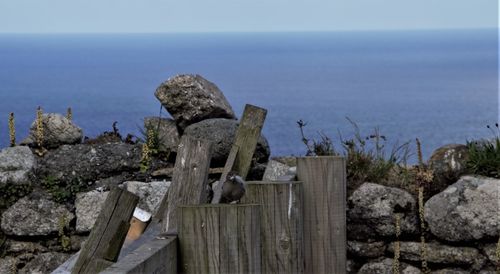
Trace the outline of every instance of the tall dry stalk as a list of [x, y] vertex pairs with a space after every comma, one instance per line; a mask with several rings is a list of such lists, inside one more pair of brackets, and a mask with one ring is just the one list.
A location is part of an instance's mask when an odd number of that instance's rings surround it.
[[8, 124], [9, 126], [9, 132], [10, 142], [10, 146], [13, 147], [16, 145], [16, 139], [15, 122], [14, 113], [10, 113], [9, 118]]

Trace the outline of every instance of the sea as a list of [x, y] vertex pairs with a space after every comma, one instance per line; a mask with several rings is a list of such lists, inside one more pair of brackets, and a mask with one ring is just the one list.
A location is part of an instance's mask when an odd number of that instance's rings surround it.
[[[429, 157], [434, 149], [449, 143], [464, 143], [470, 140], [493, 137], [493, 133], [485, 127], [499, 122], [499, 110], [498, 29], [476, 29], [471, 30], [393, 31], [322, 32], [298, 33], [205, 33], [135, 34], [0, 34], [0, 147], [8, 146], [8, 117], [10, 112], [15, 112], [16, 134], [18, 142], [26, 136], [39, 105], [46, 112], [65, 113], [68, 107], [72, 108], [74, 122], [82, 128], [86, 136], [93, 137], [104, 131], [110, 131], [115, 120], [122, 135], [129, 133], [139, 136], [144, 117], [160, 115], [160, 104], [154, 95], [155, 89], [170, 77], [180, 74], [199, 74], [218, 86], [232, 106], [237, 116], [241, 116], [245, 103], [267, 108], [268, 113], [263, 132], [270, 144], [272, 155], [304, 155], [306, 151], [297, 123], [299, 119], [307, 123], [304, 129], [307, 139], [317, 139], [323, 134], [330, 137], [338, 150], [340, 137], [347, 139], [356, 132], [348, 119], [355, 122], [363, 136], [370, 136], [376, 128], [385, 136], [388, 151], [395, 145], [410, 142], [413, 150], [415, 137], [421, 140], [424, 157]], [[168, 113], [163, 110], [162, 117], [169, 117]]]

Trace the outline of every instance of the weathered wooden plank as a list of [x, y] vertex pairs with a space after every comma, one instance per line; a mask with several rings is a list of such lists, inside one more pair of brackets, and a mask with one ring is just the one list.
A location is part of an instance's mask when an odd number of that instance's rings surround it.
[[137, 249], [121, 259], [116, 263], [105, 269], [101, 274], [109, 274], [116, 273], [129, 274], [152, 273], [158, 273], [173, 274], [177, 273], [177, 237], [164, 237], [158, 236], [150, 240]]
[[234, 143], [227, 160], [220, 180], [214, 185], [214, 196], [212, 200], [213, 205], [220, 202], [222, 190], [222, 184], [225, 180], [227, 175], [230, 171], [234, 171], [241, 177], [245, 179], [249, 171], [256, 146], [262, 130], [267, 113], [268, 110], [247, 104], [245, 108], [237, 130]]
[[346, 183], [345, 158], [334, 156], [325, 157], [306, 157], [297, 159], [297, 179], [303, 182], [303, 198], [304, 243], [305, 273], [346, 273]]
[[303, 273], [304, 269], [303, 247], [302, 222], [302, 182], [265, 182], [247, 182], [246, 193], [242, 200], [243, 203], [253, 203], [261, 205], [261, 226], [262, 258], [262, 273]]
[[206, 190], [207, 186], [208, 174], [212, 152], [212, 146], [209, 141], [192, 138], [193, 137], [183, 136], [179, 145], [177, 154], [171, 186], [162, 201], [156, 219], [162, 222], [162, 232], [173, 234], [177, 233], [178, 217], [177, 208], [181, 205], [193, 205], [206, 203], [208, 199]]
[[260, 206], [253, 204], [241, 205], [218, 205], [180, 206], [181, 221], [179, 235], [180, 249], [183, 273], [260, 273], [261, 260], [260, 245]]
[[128, 191], [115, 187], [110, 191], [88, 239], [81, 251], [79, 256], [71, 273], [96, 273], [110, 265], [117, 260], [128, 230], [131, 217], [138, 202], [138, 197]]

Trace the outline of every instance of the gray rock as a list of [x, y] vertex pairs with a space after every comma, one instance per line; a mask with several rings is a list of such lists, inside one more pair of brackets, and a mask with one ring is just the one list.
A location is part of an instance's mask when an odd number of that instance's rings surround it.
[[86, 193], [77, 193], [75, 203], [76, 213], [76, 231], [81, 233], [91, 231], [105, 201], [109, 192], [90, 191]]
[[[362, 266], [358, 273], [359, 274], [373, 274], [384, 273], [389, 274], [393, 273], [393, 261], [395, 260], [388, 258], [384, 258], [386, 259], [373, 261], [367, 263]], [[400, 273], [405, 274], [419, 274], [422, 272], [418, 268], [404, 263], [400, 263]]]
[[27, 263], [25, 267], [19, 272], [20, 274], [25, 273], [36, 274], [49, 273], [56, 269], [60, 265], [66, 261], [70, 256], [70, 254], [54, 252], [49, 252], [47, 253], [43, 253], [38, 255], [34, 259]]
[[[46, 148], [55, 148], [65, 144], [74, 144], [81, 143], [83, 136], [82, 129], [77, 126], [70, 120], [60, 114], [54, 113], [42, 114], [43, 136], [42, 146]], [[37, 146], [37, 124], [35, 120], [31, 126], [29, 136], [20, 143], [24, 145]]]
[[[484, 265], [486, 258], [480, 253], [478, 249], [470, 247], [458, 247], [446, 245], [434, 242], [426, 243], [427, 258], [426, 256], [426, 262], [447, 265], [472, 266], [475, 270], [479, 270]], [[419, 262], [421, 261], [421, 246], [420, 242], [400, 242], [400, 258], [404, 260]], [[394, 248], [393, 244], [390, 244], [387, 251], [394, 252]]]
[[19, 241], [13, 240], [8, 240], [6, 245], [8, 249], [6, 249], [9, 254], [30, 253], [37, 253], [46, 252], [47, 248], [43, 246], [38, 243], [34, 242]]
[[12, 274], [17, 272], [17, 259], [13, 257], [3, 257], [5, 258], [0, 258], [0, 274]]
[[478, 176], [464, 176], [459, 181], [452, 185], [442, 192], [434, 196], [425, 203], [425, 219], [428, 224], [430, 231], [439, 238], [452, 242], [478, 240], [489, 237], [494, 238], [499, 238], [500, 222], [499, 206], [500, 204], [500, 180]]
[[349, 260], [349, 258], [346, 262], [346, 273], [349, 274], [354, 274], [358, 273], [359, 266], [358, 265], [354, 260]]
[[296, 167], [291, 167], [278, 161], [273, 160], [269, 160], [266, 169], [264, 173], [263, 180], [266, 181], [290, 181], [295, 179], [296, 175]]
[[460, 268], [446, 268], [438, 270], [429, 272], [432, 274], [470, 274], [470, 271], [467, 271]]
[[6, 184], [8, 183], [17, 185], [22, 184], [27, 184], [30, 182], [33, 171], [36, 166], [36, 161], [35, 157], [31, 151], [28, 147], [16, 146], [18, 147], [5, 148], [0, 151], [0, 185]]
[[45, 198], [33, 199], [24, 196], [2, 214], [1, 227], [4, 233], [8, 235], [23, 236], [43, 236], [58, 232], [61, 225], [67, 226], [74, 217], [74, 215], [63, 206]]
[[171, 119], [155, 117], [144, 117], [144, 128], [152, 128], [158, 131], [159, 147], [159, 151], [166, 152], [177, 151], [177, 147], [180, 141], [180, 137], [175, 121]]
[[485, 255], [486, 255], [492, 265], [499, 265], [500, 263], [500, 259], [497, 255], [496, 253], [498, 244], [489, 244], [482, 247], [482, 250]]
[[[226, 160], [228, 156], [234, 141], [238, 124], [237, 120], [221, 119], [208, 119], [195, 124], [191, 125], [185, 129], [184, 134], [196, 138], [200, 138], [213, 142], [213, 147], [212, 166], [224, 166]], [[257, 163], [265, 163], [269, 160], [270, 150], [267, 140], [262, 134], [258, 141], [254, 156], [253, 156]]]
[[467, 146], [460, 144], [449, 144], [451, 145], [446, 145], [435, 150], [432, 154], [429, 160], [429, 166], [432, 171], [434, 176], [432, 184], [429, 185], [428, 190], [432, 192], [432, 195], [440, 192], [451, 184], [456, 182], [460, 177], [462, 175], [466, 173], [466, 165], [468, 158], [468, 150]]
[[347, 223], [349, 239], [365, 239], [395, 236], [395, 217], [397, 212], [401, 217], [401, 223], [400, 225], [402, 234], [414, 234], [418, 232], [417, 222], [416, 203], [414, 197], [405, 191], [397, 188], [388, 187], [372, 183], [364, 183], [349, 197], [348, 202]]
[[72, 146], [66, 145], [59, 147], [58, 149], [49, 151], [41, 160], [39, 164], [39, 168], [40, 178], [49, 177], [55, 180], [64, 181], [68, 183], [80, 182], [89, 183], [104, 178], [112, 177], [124, 172], [138, 171], [140, 167], [141, 152], [142, 150], [140, 145], [133, 145], [122, 143], [109, 143], [107, 144], [85, 145], [81, 144]]
[[156, 181], [148, 183], [132, 181], [124, 183], [126, 190], [138, 196], [140, 200], [137, 206], [138, 207], [154, 215], [157, 211], [161, 202], [169, 187], [171, 183], [166, 181]]
[[223, 94], [216, 85], [210, 82], [199, 75], [178, 75], [161, 84], [156, 90], [155, 95], [161, 103], [173, 117], [180, 128], [183, 129], [189, 125], [206, 119], [215, 118], [221, 118], [236, 119], [234, 112]]
[[70, 238], [70, 242], [71, 250], [74, 251], [78, 251], [82, 248], [88, 237], [88, 236], [75, 235], [71, 235]]
[[358, 257], [375, 258], [383, 256], [385, 252], [386, 248], [386, 246], [384, 242], [367, 242], [351, 241], [347, 241], [347, 251], [352, 255]]

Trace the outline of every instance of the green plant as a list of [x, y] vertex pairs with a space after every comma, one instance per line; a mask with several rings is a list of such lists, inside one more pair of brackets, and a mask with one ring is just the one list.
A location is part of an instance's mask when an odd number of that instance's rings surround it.
[[58, 230], [59, 240], [63, 251], [67, 251], [66, 252], [71, 250], [71, 243], [70, 236], [69, 238], [66, 234], [66, 230], [68, 229], [66, 223], [67, 223], [67, 219], [66, 215], [61, 215], [58, 221]]
[[77, 193], [85, 190], [86, 186], [78, 179], [74, 179], [69, 182], [62, 181], [53, 176], [46, 176], [41, 180], [41, 184], [51, 195], [53, 200], [59, 203], [69, 202], [74, 201], [75, 197]]
[[496, 123], [494, 128], [488, 125], [487, 128], [493, 132], [494, 136], [492, 140], [473, 141], [467, 142], [468, 151], [469, 155], [467, 163], [467, 167], [469, 171], [473, 174], [481, 175], [496, 178], [500, 178], [500, 129], [498, 123]]
[[31, 184], [22, 184], [18, 185], [18, 184], [7, 183], [7, 184], [0, 186], [0, 209], [7, 208], [16, 202], [19, 198], [23, 197], [32, 192], [32, 188]]
[[311, 139], [305, 138], [304, 127], [308, 124], [302, 120], [298, 120], [297, 123], [299, 127], [302, 139], [302, 141], [305, 145], [307, 149], [306, 156], [326, 156], [337, 155], [334, 148], [332, 140], [322, 132], [319, 133], [320, 137], [320, 140]]

